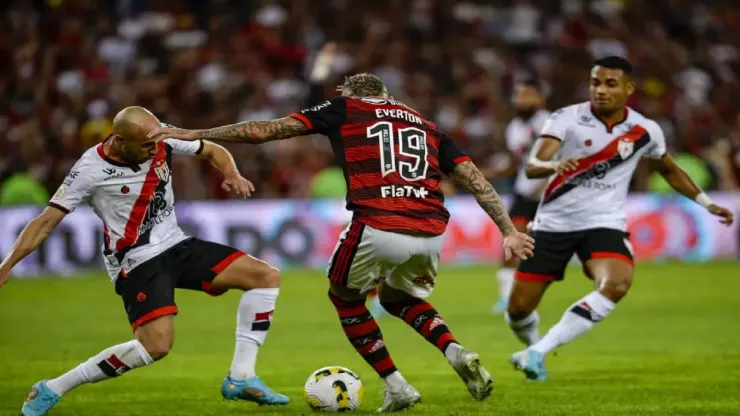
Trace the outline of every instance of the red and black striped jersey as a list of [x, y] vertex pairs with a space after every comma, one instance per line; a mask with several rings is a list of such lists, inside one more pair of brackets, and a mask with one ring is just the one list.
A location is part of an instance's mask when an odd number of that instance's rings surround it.
[[409, 234], [438, 235], [444, 233], [450, 215], [444, 206], [444, 198], [439, 188], [442, 173], [449, 175], [458, 163], [470, 160], [447, 135], [440, 131], [435, 124], [402, 103], [390, 99], [338, 97], [290, 116], [303, 122], [311, 133], [323, 134], [329, 137], [337, 162], [343, 169], [347, 187], [347, 209], [354, 212], [354, 219], [379, 230]]

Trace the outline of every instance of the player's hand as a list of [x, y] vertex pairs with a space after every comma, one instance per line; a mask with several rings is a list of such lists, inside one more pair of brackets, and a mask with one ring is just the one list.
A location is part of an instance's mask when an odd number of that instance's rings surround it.
[[10, 270], [7, 270], [3, 268], [0, 268], [0, 287], [1, 287], [10, 280]]
[[173, 127], [160, 127], [153, 130], [148, 134], [148, 138], [154, 138], [158, 141], [170, 138], [188, 141], [200, 140], [197, 130], [191, 130]]
[[245, 198], [250, 197], [252, 193], [255, 189], [254, 185], [248, 180], [237, 173], [233, 173], [226, 176], [222, 184], [222, 189], [228, 192], [233, 192]]
[[720, 223], [728, 226], [732, 224], [734, 220], [734, 216], [732, 212], [722, 207], [715, 204], [712, 204], [707, 207], [707, 209], [710, 213], [721, 218]]
[[556, 169], [556, 173], [559, 175], [575, 170], [578, 168], [579, 163], [578, 159], [572, 158], [568, 158], [561, 161]]
[[514, 255], [520, 259], [525, 260], [533, 256], [534, 245], [535, 241], [530, 235], [516, 231], [504, 238], [504, 242], [505, 260], [509, 260]]

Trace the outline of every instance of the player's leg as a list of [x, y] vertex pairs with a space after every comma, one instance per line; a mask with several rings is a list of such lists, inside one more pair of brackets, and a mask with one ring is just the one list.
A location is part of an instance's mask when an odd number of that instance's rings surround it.
[[[482, 400], [489, 396], [493, 388], [492, 376], [482, 366], [478, 355], [460, 345], [434, 306], [425, 300], [432, 292], [438, 271], [439, 255], [443, 245], [443, 236], [429, 238], [415, 237], [416, 243], [420, 248], [412, 251], [417, 254], [396, 268], [389, 279], [381, 285], [379, 293], [382, 304], [387, 311], [405, 322], [444, 354], [450, 364], [466, 384], [471, 395], [477, 400]], [[396, 241], [389, 239], [387, 247], [402, 247], [407, 236], [402, 236]]]
[[[420, 401], [420, 395], [413, 387], [409, 385], [395, 365], [385, 344], [381, 330], [366, 306], [366, 293], [380, 281], [379, 276], [384, 276], [392, 271], [394, 263], [403, 261], [393, 258], [381, 259], [376, 248], [382, 246], [384, 233], [353, 221], [342, 234], [328, 268], [330, 283], [329, 297], [336, 310], [344, 333], [357, 352], [376, 372], [384, 381], [386, 389], [384, 406], [378, 411], [395, 411], [410, 407]], [[396, 255], [403, 254], [397, 251]]]
[[[505, 260], [497, 272], [497, 279], [499, 288], [498, 297], [491, 311], [497, 315], [504, 313], [507, 309], [511, 292], [515, 281], [515, 272], [519, 262], [518, 258], [513, 255], [510, 259]], [[538, 202], [516, 195], [509, 214], [516, 229], [520, 232], [527, 232], [527, 224], [533, 219], [537, 209]]]
[[54, 379], [37, 382], [32, 388], [22, 410], [23, 416], [34, 416], [45, 415], [61, 397], [78, 386], [89, 383], [95, 383], [120, 376], [132, 369], [148, 365], [166, 356], [171, 348], [174, 337], [174, 316], [177, 312], [173, 294], [171, 275], [162, 272], [162, 264], [165, 259], [161, 256], [139, 266], [128, 275], [121, 275], [116, 282], [116, 291], [122, 298], [135, 336], [133, 340], [107, 348], [66, 373]]
[[215, 297], [233, 289], [244, 291], [237, 308], [235, 349], [230, 370], [222, 385], [222, 395], [229, 400], [246, 400], [268, 405], [283, 405], [289, 402], [288, 397], [273, 391], [256, 375], [255, 367], [259, 348], [264, 344], [271, 322], [279, 292], [281, 278], [279, 270], [262, 261], [231, 247], [197, 239], [191, 239], [181, 263], [182, 272], [177, 284], [178, 288], [203, 291]]
[[580, 259], [584, 262], [586, 270], [595, 281], [595, 290], [578, 300], [568, 308], [559, 322], [537, 343], [530, 348], [542, 354], [546, 354], [559, 346], [571, 342], [589, 330], [596, 324], [608, 316], [614, 309], [617, 303], [627, 292], [631, 283], [633, 274], [633, 262], [629, 242], [625, 233], [615, 230], [598, 229], [586, 231], [578, 252]]
[[505, 316], [506, 321], [510, 328], [521, 342], [528, 346], [533, 344], [540, 340], [540, 336], [539, 329], [540, 319], [537, 308], [543, 296], [553, 279], [545, 279], [543, 275], [541, 280], [537, 280], [531, 275], [520, 275], [519, 279], [515, 280], [510, 299]]
[[[534, 233], [536, 244], [533, 257], [521, 262], [515, 276], [515, 282], [506, 316], [507, 323], [519, 340], [530, 347], [539, 341], [539, 316], [536, 308], [539, 304], [546, 290], [552, 282], [563, 278], [565, 269], [575, 250], [579, 237], [578, 233], [551, 233], [538, 231]], [[529, 379], [536, 380], [544, 380], [546, 376], [546, 370], [544, 366], [544, 355], [529, 348], [513, 354], [510, 361], [516, 369], [522, 370]]]

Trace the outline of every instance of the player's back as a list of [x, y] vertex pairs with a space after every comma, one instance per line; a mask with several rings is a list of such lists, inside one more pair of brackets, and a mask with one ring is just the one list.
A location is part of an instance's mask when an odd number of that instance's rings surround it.
[[312, 132], [324, 134], [329, 137], [339, 165], [343, 168], [347, 185], [347, 209], [353, 211], [355, 220], [380, 230], [404, 233], [438, 235], [444, 233], [450, 213], [444, 208], [444, 198], [439, 188], [442, 172], [449, 173], [461, 159], [469, 160], [436, 125], [414, 110], [397, 101], [387, 99], [339, 97], [317, 106], [292, 115], [306, 124]]

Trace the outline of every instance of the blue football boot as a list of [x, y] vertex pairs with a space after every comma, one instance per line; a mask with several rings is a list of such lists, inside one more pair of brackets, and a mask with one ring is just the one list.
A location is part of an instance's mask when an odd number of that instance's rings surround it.
[[22, 407], [22, 416], [45, 416], [53, 406], [60, 400], [60, 396], [52, 391], [46, 384], [46, 380], [34, 383], [29, 392], [26, 400]]
[[256, 376], [243, 381], [237, 381], [227, 377], [224, 379], [221, 390], [224, 399], [231, 400], [242, 400], [251, 401], [263, 405], [285, 405], [289, 403], [289, 397], [275, 392], [266, 385], [259, 377]]
[[544, 364], [544, 355], [539, 352], [529, 349], [513, 354], [510, 360], [515, 369], [523, 371], [528, 379], [534, 381], [544, 381], [547, 377], [547, 373]]

